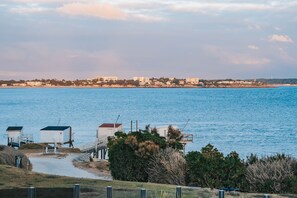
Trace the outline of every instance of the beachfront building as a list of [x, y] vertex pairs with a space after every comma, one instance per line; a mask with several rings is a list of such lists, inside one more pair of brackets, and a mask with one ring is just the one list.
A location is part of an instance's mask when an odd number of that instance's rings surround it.
[[64, 144], [69, 144], [69, 146], [72, 146], [72, 141], [73, 143], [72, 136], [72, 128], [69, 126], [48, 126], [46, 127], [41, 129], [40, 132], [40, 142], [43, 143], [51, 144], [55, 144], [56, 146]]
[[[168, 131], [169, 125], [165, 126], [162, 126], [156, 127], [157, 133], [162, 137], [163, 137], [167, 138], [168, 134]], [[171, 126], [175, 129], [178, 129], [178, 127], [176, 126]]]
[[194, 84], [192, 85], [196, 84], [195, 85], [199, 84], [199, 78], [188, 77], [190, 78], [186, 78], [186, 83], [189, 84]]
[[101, 141], [107, 142], [108, 135], [109, 136], [114, 136], [114, 133], [119, 131], [123, 131], [122, 124], [112, 123], [104, 123], [102, 124], [98, 127], [97, 132], [96, 138], [98, 138], [100, 142]]
[[8, 146], [12, 146], [15, 147], [15, 146], [19, 147], [20, 143], [20, 138], [23, 132], [23, 127], [21, 126], [9, 126], [6, 131], [7, 132], [8, 142]]
[[95, 148], [98, 159], [106, 159], [108, 155], [108, 147], [107, 149], [108, 137], [110, 136], [114, 136], [114, 133], [119, 131], [123, 131], [123, 129], [122, 124], [112, 123], [103, 123], [98, 127], [96, 137], [97, 141], [96, 146], [98, 148]]

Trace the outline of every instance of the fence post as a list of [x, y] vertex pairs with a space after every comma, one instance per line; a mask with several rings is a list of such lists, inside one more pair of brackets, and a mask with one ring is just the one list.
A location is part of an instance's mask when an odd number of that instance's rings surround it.
[[80, 196], [80, 185], [79, 184], [75, 184], [73, 190], [73, 198], [79, 198]]
[[180, 186], [177, 186], [176, 189], [176, 198], [182, 198], [182, 190]]
[[263, 198], [269, 198], [271, 197], [267, 194], [264, 194]]
[[107, 186], [107, 198], [112, 198], [112, 186]]
[[140, 198], [147, 198], [147, 192], [145, 188], [142, 188], [140, 192]]
[[28, 198], [36, 198], [36, 191], [35, 187], [29, 187], [28, 190]]
[[224, 198], [224, 190], [219, 190], [219, 198]]

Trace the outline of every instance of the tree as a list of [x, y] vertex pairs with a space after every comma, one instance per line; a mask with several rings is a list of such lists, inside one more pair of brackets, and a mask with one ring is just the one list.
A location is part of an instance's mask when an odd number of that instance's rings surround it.
[[167, 138], [167, 142], [169, 147], [175, 148], [180, 150], [183, 149], [183, 145], [179, 142], [181, 141], [183, 137], [180, 130], [179, 129], [175, 129], [175, 128], [171, 126], [173, 125], [169, 125], [168, 128]]
[[115, 134], [116, 138], [110, 138], [108, 143], [109, 153], [108, 152], [111, 173], [114, 179], [130, 181], [135, 181], [144, 182], [148, 181], [148, 175], [147, 170], [148, 166], [148, 162], [152, 156], [160, 150], [160, 148], [164, 149], [166, 146], [165, 138], [160, 137], [158, 134], [152, 134], [146, 131], [142, 132], [134, 132], [127, 134], [121, 133], [123, 132], [118, 132]]
[[228, 187], [240, 187], [244, 180], [245, 168], [244, 164], [240, 159], [236, 152], [232, 152], [228, 155], [226, 157], [220, 152], [210, 144], [209, 144], [202, 148], [200, 152], [194, 151], [186, 155], [186, 159], [188, 167], [187, 172], [187, 183], [197, 185], [203, 187], [215, 188]]
[[108, 152], [111, 173], [114, 179], [133, 181], [148, 182], [148, 165], [150, 160], [160, 151], [170, 147], [174, 149], [180, 149], [183, 147], [179, 141], [181, 137], [180, 131], [175, 130], [171, 130], [170, 134], [168, 138], [162, 137], [153, 129], [153, 132], [145, 131], [134, 132], [127, 134], [120, 132], [115, 133], [115, 137], [109, 139], [108, 143], [109, 153]]

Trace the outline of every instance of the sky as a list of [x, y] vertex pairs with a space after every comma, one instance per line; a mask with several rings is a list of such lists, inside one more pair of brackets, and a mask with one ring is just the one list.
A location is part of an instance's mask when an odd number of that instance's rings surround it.
[[232, 0], [85, 0], [0, 0], [0, 79], [33, 79], [37, 78], [78, 79], [93, 78], [97, 76], [117, 76], [121, 78], [131, 78], [135, 76], [158, 77], [197, 77], [205, 79], [222, 79], [226, 78], [241, 79], [268, 78], [297, 78], [297, 0], [248, 0], [244, 1]]

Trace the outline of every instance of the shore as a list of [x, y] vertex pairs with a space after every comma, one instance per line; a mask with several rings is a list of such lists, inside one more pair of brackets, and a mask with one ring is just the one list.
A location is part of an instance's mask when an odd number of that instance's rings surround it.
[[247, 85], [249, 86], [242, 86], [244, 85], [236, 86], [237, 85], [227, 86], [222, 85], [220, 86], [160, 86], [162, 87], [158, 86], [6, 86], [4, 87], [0, 86], [0, 89], [9, 89], [18, 88], [16, 89], [25, 88], [23, 89], [32, 88], [80, 88], [86, 88], [91, 89], [89, 88], [98, 89], [108, 89], [112, 88], [116, 89], [121, 88], [129, 88], [133, 89], [142, 88], [178, 88], [185, 88], [194, 89], [221, 88], [273, 88], [283, 86], [297, 86], [297, 85], [290, 85], [286, 84], [284, 85], [278, 84], [274, 84], [276, 85], [269, 85], [253, 86]]

